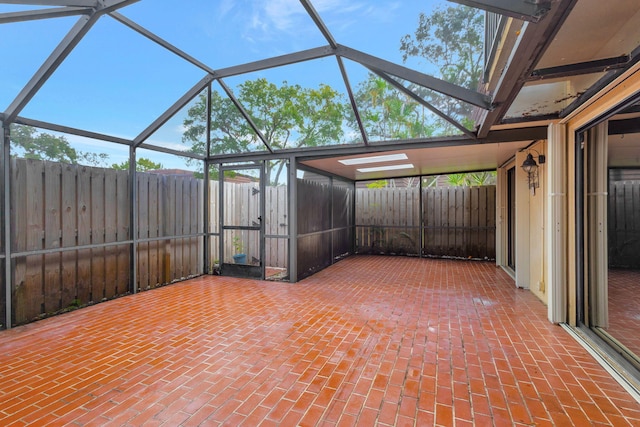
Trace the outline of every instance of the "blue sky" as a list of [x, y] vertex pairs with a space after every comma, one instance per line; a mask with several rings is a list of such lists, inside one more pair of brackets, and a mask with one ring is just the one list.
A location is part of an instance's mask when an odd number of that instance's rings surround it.
[[[22, 116], [132, 139], [206, 74], [202, 71], [109, 17], [102, 17], [23, 111]], [[217, 69], [328, 44], [297, 0], [224, 0], [216, 1], [194, 0], [143, 0], [118, 11], [216, 70]], [[435, 7], [452, 5], [445, 1], [315, 0], [313, 4], [338, 43], [342, 44], [397, 63], [402, 63], [399, 47], [401, 37], [416, 30], [419, 12], [429, 13]], [[5, 109], [79, 17], [67, 17], [46, 20], [0, 25], [0, 48], [3, 52], [3, 65], [0, 69], [0, 108]], [[232, 87], [248, 78], [267, 77], [278, 84], [284, 80], [307, 87], [316, 87], [322, 82], [344, 91], [335, 59], [329, 58], [225, 80]], [[180, 147], [182, 117], [177, 117], [151, 138], [160, 146]], [[83, 151], [99, 150], [110, 153], [114, 163], [127, 155], [124, 147], [106, 147], [104, 142], [83, 141]], [[354, 86], [367, 74], [362, 68], [348, 63], [351, 82]], [[25, 6], [0, 5], [0, 12], [24, 10]], [[435, 73], [428, 64], [410, 63], [414, 67], [430, 74]], [[68, 136], [74, 142], [81, 139]]]

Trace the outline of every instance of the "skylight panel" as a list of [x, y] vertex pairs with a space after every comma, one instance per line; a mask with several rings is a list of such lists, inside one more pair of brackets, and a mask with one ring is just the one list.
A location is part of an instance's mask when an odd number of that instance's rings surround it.
[[338, 162], [347, 165], [351, 165], [366, 164], [384, 162], [402, 160], [406, 160], [409, 158], [403, 153], [399, 154], [395, 154], [376, 156], [364, 157], [338, 160]]

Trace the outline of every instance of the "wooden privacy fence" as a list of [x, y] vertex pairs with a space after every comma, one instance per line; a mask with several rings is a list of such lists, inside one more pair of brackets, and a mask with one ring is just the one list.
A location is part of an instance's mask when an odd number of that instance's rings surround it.
[[[107, 299], [130, 291], [130, 201], [128, 172], [115, 170], [28, 159], [12, 158], [12, 219], [13, 287], [12, 292], [13, 322], [18, 324], [27, 322], [41, 315], [74, 306]], [[145, 290], [167, 283], [202, 274], [204, 269], [203, 238], [203, 181], [192, 176], [138, 173], [136, 184], [137, 239], [143, 240], [137, 244], [137, 290]], [[265, 231], [267, 235], [288, 235], [286, 186], [273, 187], [266, 188]], [[253, 215], [243, 201], [251, 197], [254, 185], [228, 184], [227, 216]], [[268, 266], [287, 268], [288, 238], [267, 238], [265, 260]], [[218, 181], [211, 181], [210, 196], [210, 232], [219, 233]], [[243, 245], [257, 257], [258, 242], [246, 240]], [[216, 260], [218, 239], [213, 238], [211, 262]], [[232, 242], [225, 239], [225, 252], [232, 255]], [[90, 248], [74, 249], [79, 246], [91, 246]], [[56, 251], [61, 248], [71, 248], [64, 251]]]
[[640, 181], [612, 181], [609, 186], [608, 207], [608, 240], [609, 266], [621, 268], [638, 268], [640, 264]]
[[[424, 188], [422, 192], [422, 206], [420, 202], [420, 191], [419, 187], [401, 188], [360, 189], [356, 190], [356, 235], [357, 249], [359, 253], [407, 254], [414, 255], [466, 257], [495, 259], [495, 186], [468, 187]], [[421, 246], [421, 232], [423, 237]]]
[[[13, 313], [13, 323], [25, 323], [43, 314], [55, 312], [68, 307], [102, 300], [131, 291], [130, 272], [131, 259], [129, 174], [125, 171], [13, 158], [11, 174]], [[396, 253], [495, 258], [495, 186], [473, 187], [423, 189], [421, 206], [419, 188], [357, 189], [356, 194], [356, 238], [358, 251], [362, 253]], [[190, 176], [138, 173], [136, 184], [136, 211], [138, 222], [136, 254], [137, 289], [142, 290], [204, 273], [203, 233], [210, 232], [223, 236], [225, 254], [233, 255], [233, 240], [219, 228], [218, 181], [211, 181], [209, 230], [204, 227], [203, 181]], [[298, 180], [298, 272], [303, 276], [332, 263], [335, 258], [350, 252], [353, 233], [351, 208], [354, 195], [352, 186]], [[286, 186], [265, 186], [265, 265], [273, 267], [288, 268], [288, 206]], [[255, 184], [229, 184], [225, 188], [225, 209], [233, 224], [248, 225], [259, 216]], [[258, 256], [259, 240], [241, 234], [243, 246], [251, 259]], [[213, 236], [211, 262], [217, 259], [219, 237]], [[623, 191], [634, 193], [638, 186]]]
[[[12, 251], [14, 255], [12, 301], [14, 323], [23, 323], [43, 314], [125, 293], [130, 290], [130, 243], [129, 238], [130, 216], [129, 174], [123, 171], [24, 159], [12, 159]], [[161, 284], [202, 273], [202, 237], [171, 238], [170, 236], [191, 235], [202, 232], [202, 181], [189, 177], [139, 173], [137, 182], [138, 239], [160, 239], [138, 243], [137, 248], [137, 286], [140, 291]], [[57, 252], [52, 250], [88, 245], [93, 247]], [[43, 251], [38, 254], [26, 254], [32, 251]]]

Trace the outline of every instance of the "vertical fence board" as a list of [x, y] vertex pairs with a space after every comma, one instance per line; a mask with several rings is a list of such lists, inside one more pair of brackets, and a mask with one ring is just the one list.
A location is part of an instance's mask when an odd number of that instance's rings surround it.
[[[27, 218], [27, 231], [26, 250], [32, 250], [43, 249], [44, 229], [44, 166], [43, 162], [27, 160], [28, 169], [26, 174], [27, 184], [27, 202], [25, 214]], [[44, 311], [44, 300], [43, 255], [38, 255], [27, 256], [24, 294], [26, 311], [29, 318], [33, 318]]]
[[[116, 222], [117, 226], [116, 237], [118, 241], [125, 241], [131, 239], [130, 232], [130, 211], [129, 176], [128, 171], [117, 171], [117, 178], [116, 201], [117, 209], [116, 213], [117, 217]], [[117, 246], [117, 287], [115, 290], [117, 294], [122, 294], [131, 290], [134, 285], [130, 283], [130, 254], [131, 244]]]
[[[489, 207], [488, 200], [487, 187], [479, 187], [479, 208], [478, 213], [479, 217], [478, 226], [478, 232], [483, 242], [487, 242], [488, 246], [488, 240], [489, 236], [488, 231], [488, 211]], [[480, 251], [476, 249], [477, 255], [475, 256], [480, 256]]]
[[[162, 220], [162, 236], [168, 236], [174, 234], [175, 228], [175, 211], [176, 207], [169, 204], [169, 195], [175, 185], [175, 181], [167, 178], [162, 180], [161, 191], [161, 196], [160, 200], [161, 204]], [[174, 278], [173, 265], [175, 261], [175, 257], [173, 251], [173, 246], [171, 239], [167, 239], [162, 242], [163, 248], [163, 271], [164, 273], [163, 282], [171, 282]]]
[[[198, 202], [197, 204], [198, 208], [193, 225], [196, 233], [204, 233], [204, 226], [206, 219], [204, 216], [204, 180], [199, 179], [194, 181], [196, 185], [197, 198]], [[204, 258], [205, 254], [204, 249], [204, 244], [205, 240], [202, 236], [195, 239], [196, 251], [196, 270], [194, 274], [202, 274], [206, 273], [204, 270]]]
[[[183, 230], [184, 212], [182, 204], [183, 204], [183, 190], [184, 180], [180, 177], [176, 178], [175, 192], [171, 194], [171, 201], [175, 206], [175, 233], [179, 235], [183, 234]], [[184, 267], [182, 262], [184, 261], [183, 254], [184, 250], [183, 246], [183, 242], [181, 238], [173, 239], [173, 244], [175, 256], [175, 262], [174, 267], [176, 280], [184, 277], [183, 272]]]
[[[27, 205], [27, 167], [26, 160], [22, 159], [12, 159], [12, 182], [14, 187], [11, 195], [12, 199], [13, 216], [15, 220], [15, 227], [12, 242], [14, 251], [19, 252], [25, 251], [27, 246], [27, 219], [26, 215]], [[30, 319], [28, 314], [29, 308], [25, 299], [28, 293], [26, 291], [26, 257], [22, 257], [15, 260], [14, 275], [14, 288], [12, 291], [14, 314], [14, 322], [18, 323], [22, 323]]]
[[[76, 201], [77, 193], [76, 179], [77, 173], [77, 165], [64, 165], [62, 169], [61, 192], [62, 201], [61, 199], [62, 247], [71, 247], [77, 245], [77, 213], [78, 209]], [[62, 307], [66, 307], [72, 305], [77, 296], [77, 251], [66, 251], [62, 253], [62, 279], [61, 302]]]
[[486, 224], [480, 219], [481, 211], [480, 205], [481, 191], [481, 187], [472, 187], [470, 190], [471, 194], [470, 205], [470, 216], [468, 224], [470, 237], [469, 242], [469, 251], [472, 255], [470, 256], [478, 256], [480, 251], [479, 247], [484, 241], [482, 237], [482, 232], [480, 228]]
[[444, 238], [445, 233], [444, 229], [447, 225], [442, 214], [442, 206], [445, 201], [445, 192], [440, 188], [436, 188], [434, 196], [434, 220], [433, 224], [434, 228], [434, 250], [433, 254], [443, 254]]
[[[144, 239], [149, 237], [149, 175], [146, 173], [137, 173], [137, 196], [138, 222], [137, 226], [138, 230], [138, 239]], [[137, 263], [138, 267], [137, 272], [138, 290], [149, 290], [149, 242], [139, 242], [137, 254], [138, 258]]]
[[[161, 176], [157, 174], [147, 174], [148, 184], [148, 193], [147, 198], [148, 202], [147, 214], [148, 212], [147, 237], [154, 238], [159, 236], [159, 196], [161, 184]], [[159, 241], [152, 241], [148, 243], [148, 268], [149, 286], [154, 287], [161, 283], [160, 276], [161, 267], [160, 269]]]
[[[104, 170], [104, 241], [109, 243], [117, 241], [117, 175], [115, 170]], [[105, 273], [104, 282], [104, 298], [113, 298], [117, 293], [117, 250], [115, 246], [109, 246], [104, 249], [104, 269]]]
[[[98, 244], [104, 243], [105, 237], [105, 177], [104, 169], [93, 168], [91, 172], [91, 244]], [[105, 298], [105, 261], [104, 263], [105, 252], [104, 248], [96, 248], [91, 250], [92, 290], [92, 296], [94, 301], [99, 301]]]
[[[492, 187], [485, 187], [487, 197], [486, 212], [486, 225], [487, 229], [485, 243], [486, 241], [486, 249], [485, 253], [480, 253], [479, 256], [489, 258], [495, 257], [496, 247], [496, 186]], [[483, 226], [485, 223], [481, 223]]]
[[461, 217], [458, 221], [458, 233], [461, 238], [457, 246], [457, 251], [456, 256], [470, 257], [472, 253], [469, 243], [471, 231], [474, 231], [470, 228], [471, 208], [471, 194], [472, 188], [468, 187], [463, 187], [458, 190], [460, 190], [462, 199], [455, 208], [461, 211]]
[[460, 220], [461, 223], [462, 214], [461, 209], [456, 209], [456, 207], [461, 201], [461, 197], [460, 188], [456, 187], [448, 195], [448, 205], [444, 207], [447, 209], [448, 233], [447, 245], [446, 248], [448, 255], [452, 256], [456, 256], [456, 250], [461, 243], [461, 233], [456, 228]]
[[[174, 190], [170, 195], [169, 201], [173, 207], [175, 205], [175, 233], [179, 235], [183, 233], [183, 222], [182, 195], [184, 179], [181, 177], [176, 177]], [[183, 270], [183, 248], [182, 239], [178, 238], [179, 239], [173, 239], [172, 244], [173, 242], [175, 260], [174, 265], [174, 278], [179, 279], [184, 277]]]
[[209, 180], [209, 227], [207, 231], [213, 233], [220, 233], [219, 226], [219, 182], [215, 180]]
[[[61, 181], [62, 167], [61, 163], [49, 162], [45, 162], [44, 189], [44, 207], [45, 211], [44, 220], [44, 236], [45, 240], [44, 245], [45, 249], [60, 248], [61, 230]], [[61, 309], [61, 253], [44, 254], [44, 310], [47, 314]]]
[[[77, 181], [78, 192], [77, 196], [78, 204], [77, 218], [78, 230], [78, 245], [89, 245], [91, 242], [91, 169], [85, 166], [78, 168]], [[77, 277], [78, 289], [77, 293], [79, 302], [83, 304], [93, 300], [91, 290], [91, 250], [86, 249], [78, 251], [77, 272]]]
[[[199, 189], [197, 181], [192, 179], [187, 181], [188, 185], [189, 203], [190, 208], [189, 211], [189, 227], [187, 233], [192, 235], [198, 232], [199, 197], [198, 193]], [[198, 247], [197, 248], [199, 239], [196, 237], [187, 238], [189, 250], [189, 268], [188, 277], [197, 274], [198, 270], [198, 260], [199, 256]]]
[[[187, 198], [185, 205], [188, 205], [185, 213], [184, 234], [188, 235], [196, 232], [195, 226], [197, 219], [198, 206], [197, 187], [193, 179], [187, 179], [185, 182], [184, 192]], [[194, 244], [198, 239], [190, 237], [184, 239], [185, 255], [185, 277], [189, 277], [196, 274], [197, 268], [197, 249]]]

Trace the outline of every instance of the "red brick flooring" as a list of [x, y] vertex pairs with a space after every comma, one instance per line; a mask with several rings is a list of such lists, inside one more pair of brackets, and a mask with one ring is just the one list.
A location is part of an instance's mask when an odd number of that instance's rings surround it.
[[640, 406], [561, 327], [547, 323], [545, 307], [528, 291], [515, 289], [510, 277], [490, 263], [362, 256], [349, 258], [297, 284], [252, 281], [214, 276], [201, 278], [118, 299], [0, 333], [0, 425], [147, 426], [245, 425], [249, 426], [452, 425], [462, 426], [589, 425], [640, 426]]
[[609, 326], [607, 332], [640, 358], [640, 270], [610, 269], [608, 274], [609, 320]]

